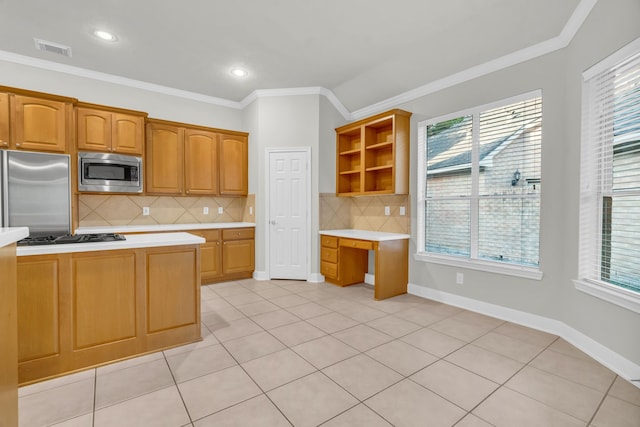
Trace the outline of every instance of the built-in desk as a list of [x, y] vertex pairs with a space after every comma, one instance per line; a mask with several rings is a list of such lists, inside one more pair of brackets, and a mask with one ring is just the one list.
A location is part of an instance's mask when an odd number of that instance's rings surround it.
[[409, 235], [401, 234], [348, 229], [346, 230], [321, 230], [321, 272], [325, 277], [325, 281], [341, 286], [346, 286], [364, 282], [365, 275], [368, 271], [368, 251], [373, 251], [375, 260], [374, 265], [375, 274], [374, 299], [380, 300], [406, 293], [408, 280], [408, 243]]

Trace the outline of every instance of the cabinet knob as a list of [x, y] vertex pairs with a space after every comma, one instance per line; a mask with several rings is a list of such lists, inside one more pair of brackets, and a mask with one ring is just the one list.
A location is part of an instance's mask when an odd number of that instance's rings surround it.
[[20, 143], [16, 143], [16, 146], [19, 147], [23, 144]]

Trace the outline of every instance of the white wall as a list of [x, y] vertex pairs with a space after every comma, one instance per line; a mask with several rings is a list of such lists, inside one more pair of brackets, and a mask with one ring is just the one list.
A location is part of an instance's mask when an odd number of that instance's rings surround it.
[[[541, 213], [540, 266], [545, 276], [539, 281], [451, 267], [410, 260], [410, 282], [433, 291], [439, 291], [557, 320], [612, 350], [635, 364], [640, 366], [640, 315], [625, 309], [577, 291], [571, 281], [577, 276], [578, 244], [579, 168], [581, 93], [581, 72], [640, 35], [640, 3], [636, 0], [611, 0], [598, 2], [573, 41], [567, 48], [418, 99], [399, 107], [413, 112], [411, 156], [412, 205], [416, 207], [417, 156], [416, 123], [421, 119], [434, 117], [541, 88], [543, 97], [542, 196]], [[457, 271], [464, 271], [464, 285], [455, 285]], [[412, 214], [412, 236], [417, 236], [415, 210]], [[415, 253], [415, 239], [412, 239], [411, 251]]]
[[311, 250], [310, 257], [312, 274], [319, 271], [318, 233], [319, 221], [318, 171], [320, 167], [319, 160], [319, 112], [320, 101], [318, 95], [306, 95], [302, 96], [274, 97], [258, 98], [245, 111], [245, 128], [250, 129], [252, 142], [250, 149], [250, 180], [249, 191], [256, 194], [256, 274], [262, 278], [268, 270], [266, 240], [268, 218], [265, 183], [267, 178], [266, 157], [266, 148], [293, 147], [311, 147]]

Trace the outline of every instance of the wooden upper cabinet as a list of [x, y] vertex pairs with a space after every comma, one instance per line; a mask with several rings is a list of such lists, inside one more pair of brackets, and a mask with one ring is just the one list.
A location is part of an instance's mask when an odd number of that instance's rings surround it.
[[185, 128], [184, 133], [185, 178], [185, 190], [186, 194], [218, 194], [218, 143], [219, 135], [213, 132], [197, 129]]
[[196, 195], [246, 195], [248, 191], [248, 138], [246, 133], [225, 132], [214, 129], [154, 119], [148, 119], [146, 139], [146, 192], [150, 193]]
[[184, 142], [184, 129], [181, 127], [154, 121], [150, 121], [147, 125], [146, 136], [146, 192], [152, 193], [171, 194], [181, 194], [183, 189], [183, 164]]
[[91, 107], [80, 106], [76, 109], [77, 115], [77, 144], [78, 150], [86, 150], [110, 152], [126, 154], [142, 155], [144, 143], [144, 125], [145, 113], [129, 113]]
[[9, 98], [9, 94], [5, 93], [0, 93], [0, 148], [8, 148], [10, 143], [10, 119]]
[[18, 149], [41, 151], [68, 152], [67, 142], [70, 136], [69, 125], [72, 121], [72, 103], [63, 101], [22, 95], [10, 95], [12, 146]]
[[409, 194], [409, 169], [410, 119], [411, 113], [396, 109], [340, 127], [336, 129], [336, 191], [338, 195], [354, 196], [358, 195]]
[[246, 135], [222, 134], [220, 146], [220, 195], [247, 195], [248, 191], [248, 139]]

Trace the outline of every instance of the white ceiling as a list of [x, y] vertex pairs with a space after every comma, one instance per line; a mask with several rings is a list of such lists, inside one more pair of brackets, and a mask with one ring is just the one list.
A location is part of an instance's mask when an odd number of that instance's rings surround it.
[[[101, 0], [0, 0], [0, 59], [24, 62], [26, 56], [43, 66], [60, 64], [240, 103], [256, 90], [287, 88], [321, 87], [332, 91], [347, 110], [354, 111], [526, 49], [532, 51], [573, 34], [596, 0], [228, 0]], [[35, 49], [34, 37], [72, 47], [73, 56], [69, 58]], [[97, 28], [109, 30], [120, 38], [116, 43], [103, 42], [91, 34]], [[228, 70], [237, 64], [249, 70], [249, 77], [240, 80], [231, 76]]]

